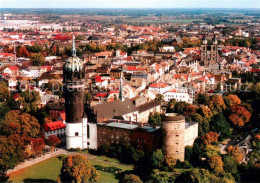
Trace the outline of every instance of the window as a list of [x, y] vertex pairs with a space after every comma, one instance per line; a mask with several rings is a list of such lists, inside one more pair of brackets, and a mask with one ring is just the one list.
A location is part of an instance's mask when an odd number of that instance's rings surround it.
[[89, 125], [87, 125], [87, 137], [89, 140], [90, 136], [90, 132]]
[[78, 136], [79, 135], [78, 132], [75, 132], [75, 136]]

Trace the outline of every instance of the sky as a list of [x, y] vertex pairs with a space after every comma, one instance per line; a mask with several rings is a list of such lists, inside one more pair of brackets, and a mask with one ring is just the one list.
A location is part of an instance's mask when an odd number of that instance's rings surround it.
[[260, 0], [0, 0], [0, 8], [260, 8]]

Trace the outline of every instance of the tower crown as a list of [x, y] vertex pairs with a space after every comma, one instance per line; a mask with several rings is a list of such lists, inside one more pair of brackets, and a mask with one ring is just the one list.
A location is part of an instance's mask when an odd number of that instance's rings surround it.
[[72, 57], [70, 57], [65, 61], [64, 70], [64, 79], [65, 83], [66, 81], [70, 82], [84, 80], [85, 76], [85, 67], [84, 61], [77, 57], [76, 53], [75, 42], [75, 37], [73, 34], [72, 47], [71, 51], [72, 53]]
[[202, 40], [202, 43], [203, 45], [207, 45], [207, 41], [206, 36], [205, 34]]
[[214, 38], [212, 40], [213, 44], [218, 44], [218, 41], [215, 35]]

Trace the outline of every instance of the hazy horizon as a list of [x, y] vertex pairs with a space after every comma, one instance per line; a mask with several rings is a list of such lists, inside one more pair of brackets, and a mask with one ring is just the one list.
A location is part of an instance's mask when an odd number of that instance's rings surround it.
[[142, 8], [151, 9], [168, 9], [181, 8], [186, 9], [184, 8], [190, 9], [188, 8], [197, 9], [202, 8], [225, 9], [250, 9], [248, 8], [258, 9], [260, 8], [260, 4], [259, 0], [199, 0], [181, 0], [183, 1], [175, 0], [143, 0], [141, 3], [140, 0], [80, 0], [25, 0], [9, 0], [4, 2], [4, 0], [0, 0], [0, 8], [13, 8], [17, 9], [22, 8], [65, 8], [74, 9], [83, 8], [81, 9], [87, 8], [104, 9], [115, 8], [144, 9]]

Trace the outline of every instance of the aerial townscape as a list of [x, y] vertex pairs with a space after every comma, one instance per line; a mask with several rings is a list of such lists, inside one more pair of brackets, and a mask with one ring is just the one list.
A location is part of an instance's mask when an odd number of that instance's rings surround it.
[[[260, 182], [260, 20], [260, 3], [254, 0], [250, 0], [252, 8], [241, 7], [237, 8], [142, 8], [116, 8], [90, 8], [86, 7], [76, 8], [71, 7], [63, 8], [0, 8], [0, 182], [58, 182], [91, 183], [100, 182], [111, 183], [115, 182], [126, 183], [169, 183], [254, 182]], [[160, 2], [151, 0], [151, 4]]]

